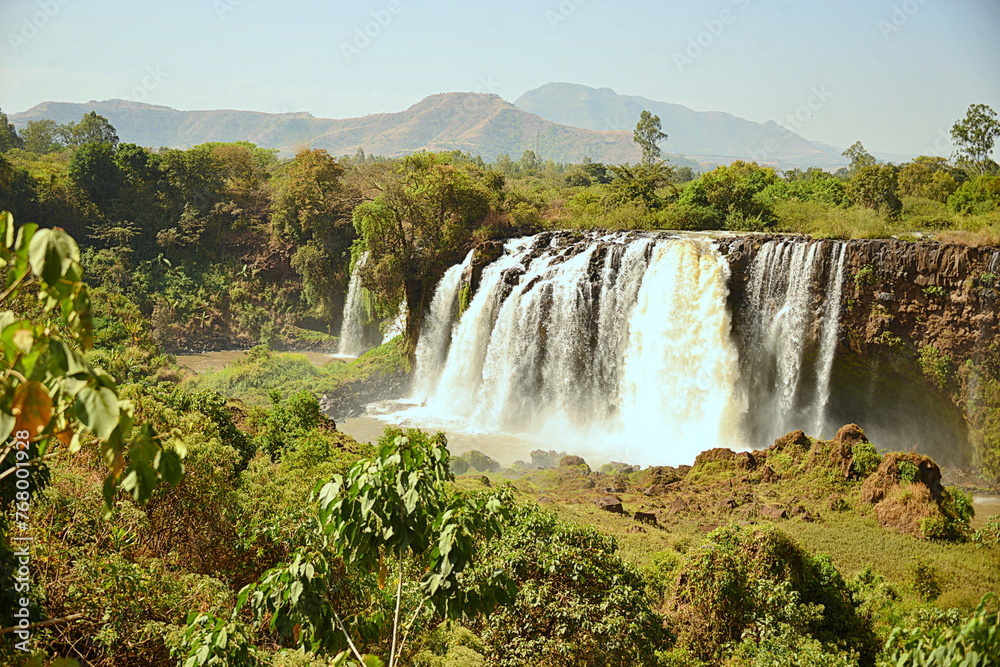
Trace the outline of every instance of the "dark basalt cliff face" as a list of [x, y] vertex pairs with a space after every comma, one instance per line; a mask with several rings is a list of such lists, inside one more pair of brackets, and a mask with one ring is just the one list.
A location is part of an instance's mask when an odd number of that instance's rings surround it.
[[[976, 463], [997, 474], [1000, 470], [1000, 418], [1000, 252], [1000, 248], [884, 239], [874, 240], [816, 241], [802, 237], [801, 243], [845, 244], [844, 276], [836, 363], [833, 370], [830, 412], [834, 419], [877, 422], [911, 435], [915, 445], [936, 457], [953, 467]], [[717, 245], [730, 263], [730, 303], [737, 329], [740, 312], [747, 308], [753, 259], [766, 242], [790, 237], [754, 235], [724, 238]], [[824, 261], [833, 255], [827, 250]]]
[[[911, 242], [892, 239], [846, 240], [847, 256], [841, 322], [848, 335], [846, 342], [857, 354], [868, 355], [881, 348], [899, 346], [893, 336], [900, 338], [902, 343], [921, 347], [932, 345], [953, 359], [978, 359], [1000, 335], [1000, 248], [967, 246], [932, 242]], [[729, 260], [731, 301], [738, 310], [745, 297], [751, 261], [765, 241], [788, 237], [761, 236], [730, 237], [720, 240], [719, 247]]]

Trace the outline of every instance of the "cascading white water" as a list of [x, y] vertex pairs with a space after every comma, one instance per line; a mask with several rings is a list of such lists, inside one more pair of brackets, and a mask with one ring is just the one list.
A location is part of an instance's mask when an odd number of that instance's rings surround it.
[[739, 377], [738, 353], [730, 338], [731, 322], [726, 306], [728, 267], [722, 257], [688, 242], [661, 241], [656, 246], [629, 322], [629, 336], [621, 382], [620, 427], [629, 440], [658, 445], [663, 442], [672, 450], [681, 450], [689, 460], [708, 445], [739, 448], [744, 445], [739, 422], [746, 407], [736, 390]]
[[415, 374], [417, 381], [415, 388], [416, 395], [425, 397], [436, 385], [447, 356], [448, 346], [459, 308], [459, 297], [464, 273], [474, 257], [474, 251], [470, 251], [462, 263], [449, 268], [440, 281], [433, 296], [428, 313], [424, 320], [421, 332], [415, 352], [416, 363]]
[[[743, 407], [737, 394], [738, 360], [726, 305], [726, 262], [712, 246], [686, 239], [654, 239], [618, 234], [587, 242], [565, 243], [565, 237], [540, 236], [508, 242], [503, 256], [485, 269], [471, 305], [451, 332], [450, 347], [443, 337], [447, 326], [427, 329], [426, 352], [449, 347], [439, 374], [434, 363], [418, 364], [417, 399], [426, 405], [409, 415], [415, 421], [457, 423], [467, 430], [518, 432], [581, 454], [614, 451], [616, 456], [643, 463], [685, 462], [709, 443], [743, 446], [739, 421]], [[452, 275], [438, 289], [441, 309], [453, 288]]]
[[827, 432], [827, 407], [830, 396], [830, 382], [839, 336], [840, 311], [843, 293], [844, 269], [847, 252], [845, 243], [837, 243], [831, 256], [830, 269], [832, 276], [828, 276], [829, 292], [825, 295], [826, 300], [820, 336], [820, 348], [817, 366], [817, 387], [814, 402], [814, 415], [811, 433], [817, 437], [832, 435]]
[[[745, 328], [748, 338], [744, 367], [744, 380], [755, 398], [758, 424], [765, 424], [769, 438], [796, 428], [812, 428], [811, 434], [819, 436], [824, 430], [831, 375], [838, 337], [845, 254], [844, 245], [788, 239], [767, 242], [760, 248], [751, 265]], [[824, 248], [831, 248], [826, 275], [820, 275], [823, 265]], [[805, 364], [808, 350], [814, 350], [814, 363], [808, 368]], [[829, 291], [825, 295], [817, 286]]]
[[367, 317], [362, 296], [362, 289], [360, 277], [360, 270], [364, 265], [367, 259], [367, 253], [362, 253], [357, 259], [351, 275], [343, 312], [338, 351], [340, 356], [357, 357], [369, 349], [364, 340], [364, 323]]

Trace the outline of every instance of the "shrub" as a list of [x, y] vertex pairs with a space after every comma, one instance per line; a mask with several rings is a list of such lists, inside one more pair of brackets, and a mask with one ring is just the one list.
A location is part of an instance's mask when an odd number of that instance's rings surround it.
[[630, 667], [651, 662], [655, 650], [665, 648], [669, 638], [664, 630], [662, 618], [652, 611], [643, 580], [637, 571], [617, 554], [617, 542], [594, 529], [563, 522], [552, 513], [533, 507], [518, 507], [514, 512], [514, 520], [504, 531], [502, 539], [484, 545], [488, 556], [477, 568], [482, 575], [503, 566], [518, 583], [519, 590], [512, 606], [499, 608], [480, 625], [475, 627], [488, 649], [492, 664], [507, 667], [526, 664], [543, 665], [570, 665], [599, 664], [608, 667]]
[[920, 479], [919, 468], [914, 464], [912, 462], [903, 460], [897, 463], [897, 468], [900, 480], [905, 482], [914, 483]]
[[972, 542], [981, 547], [993, 547], [1000, 546], [1000, 515], [989, 518], [980, 528], [974, 531], [972, 537]]
[[925, 561], [919, 558], [913, 558], [908, 567], [910, 583], [915, 594], [922, 602], [931, 603], [941, 595], [941, 587], [937, 570]]
[[668, 612], [678, 631], [678, 647], [688, 650], [701, 660], [717, 663], [728, 646], [750, 639], [755, 646], [743, 646], [740, 650], [749, 657], [767, 648], [772, 642], [811, 651], [821, 643], [826, 651], [839, 654], [857, 653], [862, 665], [872, 665], [877, 644], [870, 627], [857, 612], [846, 584], [828, 558], [809, 555], [783, 533], [772, 527], [731, 525], [712, 532], [702, 546], [688, 555], [678, 574], [677, 583], [668, 604]]
[[947, 292], [943, 287], [936, 285], [930, 285], [923, 288], [923, 292], [927, 297], [935, 299], [943, 299], [947, 296]]
[[865, 287], [869, 287], [875, 284], [876, 280], [876, 276], [874, 266], [870, 264], [864, 264], [854, 273], [854, 283], [857, 290], [860, 291]]
[[893, 629], [887, 642], [882, 657], [884, 665], [933, 665], [937, 667], [990, 667], [997, 664], [995, 659], [1000, 653], [1000, 613], [988, 607], [995, 597], [993, 593], [985, 595], [975, 610], [964, 615], [956, 610], [920, 610], [910, 622]]
[[866, 441], [856, 443], [852, 445], [852, 451], [851, 470], [855, 477], [863, 479], [875, 472], [881, 462], [882, 458], [872, 443]]
[[951, 378], [951, 359], [931, 344], [920, 348], [919, 365], [924, 375], [940, 388], [945, 389]]
[[997, 210], [1000, 205], [1000, 176], [981, 175], [971, 179], [962, 184], [948, 199], [948, 204], [955, 212], [967, 214], [986, 214]]

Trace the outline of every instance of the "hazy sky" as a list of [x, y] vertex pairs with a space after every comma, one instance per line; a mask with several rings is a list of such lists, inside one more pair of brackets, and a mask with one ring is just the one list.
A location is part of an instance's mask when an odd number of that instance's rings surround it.
[[721, 110], [756, 121], [782, 121], [809, 139], [845, 146], [859, 139], [871, 150], [901, 153], [949, 152], [942, 138], [971, 103], [987, 103], [1000, 113], [1000, 0], [715, 0], [703, 2], [660, 0], [506, 0], [502, 2], [452, 2], [437, 0], [0, 0], [0, 23], [6, 32], [0, 45], [0, 107], [10, 114], [48, 100], [82, 102], [122, 97], [184, 109], [241, 109], [274, 112], [305, 111], [332, 118], [402, 110], [432, 93], [457, 91], [494, 92], [508, 100], [550, 81], [573, 82], [680, 104], [699, 110]]

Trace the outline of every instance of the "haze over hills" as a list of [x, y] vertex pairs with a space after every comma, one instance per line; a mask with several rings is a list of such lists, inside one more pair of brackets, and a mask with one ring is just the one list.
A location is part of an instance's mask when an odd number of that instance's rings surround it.
[[205, 111], [180, 111], [172, 108], [121, 100], [81, 103], [47, 102], [10, 117], [17, 128], [32, 120], [51, 119], [59, 123], [77, 121], [85, 113], [93, 110], [105, 117], [116, 127], [121, 140], [151, 147], [168, 146], [182, 148], [209, 141], [247, 140], [262, 146], [277, 148], [286, 156], [305, 146], [326, 149], [335, 155], [352, 154], [360, 147], [371, 155], [398, 156], [422, 150], [440, 151], [463, 150], [491, 161], [504, 152], [516, 160], [527, 149], [535, 150], [541, 157], [559, 162], [579, 162], [586, 156], [601, 162], [616, 163], [639, 160], [640, 152], [632, 140], [631, 131], [596, 131], [560, 125], [522, 110], [494, 95], [465, 93], [432, 95], [402, 112], [379, 114], [342, 120], [317, 118], [307, 113], [275, 114], [227, 110]]
[[758, 123], [723, 112], [698, 112], [681, 105], [657, 101], [642, 97], [618, 94], [610, 88], [596, 88], [570, 83], [549, 83], [522, 95], [513, 103], [518, 107], [552, 121], [594, 130], [632, 130], [642, 110], [648, 110], [660, 117], [663, 129], [669, 136], [664, 148], [703, 161], [729, 162], [737, 158], [778, 165], [814, 166], [829, 167], [847, 164], [839, 149], [813, 143], [775, 122]]
[[561, 162], [579, 162], [585, 157], [608, 163], [636, 162], [640, 152], [632, 140], [632, 130], [644, 108], [658, 115], [669, 137], [662, 147], [671, 163], [705, 169], [741, 158], [782, 168], [815, 166], [832, 169], [847, 164], [837, 147], [808, 140], [775, 122], [758, 123], [722, 112], [700, 112], [678, 105], [575, 84], [551, 83], [521, 95], [513, 105], [493, 94], [449, 93], [433, 95], [403, 111], [345, 119], [317, 118], [306, 112], [276, 114], [248, 111], [222, 110], [183, 111], [163, 106], [120, 100], [83, 103], [45, 102], [10, 118], [19, 129], [31, 120], [50, 119], [60, 123], [76, 121], [85, 113], [93, 110], [109, 119], [123, 141], [151, 147], [189, 147], [203, 142], [246, 140], [290, 155], [303, 147], [323, 148], [336, 155], [354, 154], [360, 146], [366, 153], [394, 157], [422, 150], [441, 151], [462, 150], [490, 161], [504, 153], [516, 160], [528, 148], [543, 158]]

